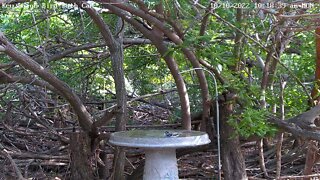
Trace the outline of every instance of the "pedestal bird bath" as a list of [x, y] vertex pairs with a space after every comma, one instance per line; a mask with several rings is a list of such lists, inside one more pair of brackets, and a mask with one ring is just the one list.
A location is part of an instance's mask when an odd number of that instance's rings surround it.
[[178, 171], [176, 155], [176, 149], [179, 148], [198, 146], [210, 143], [210, 139], [206, 133], [197, 131], [177, 130], [133, 130], [131, 131], [126, 131], [116, 132], [111, 134], [109, 142], [112, 144], [119, 146], [141, 148], [145, 151], [145, 163], [143, 179], [146, 180], [174, 180], [179, 179], [178, 175]]

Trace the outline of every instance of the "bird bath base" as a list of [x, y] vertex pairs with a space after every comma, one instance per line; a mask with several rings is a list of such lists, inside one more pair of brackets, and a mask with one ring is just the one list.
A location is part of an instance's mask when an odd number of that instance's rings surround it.
[[197, 131], [175, 130], [133, 130], [131, 131], [126, 131], [116, 132], [111, 134], [109, 142], [112, 144], [119, 146], [140, 148], [144, 149], [146, 158], [143, 179], [146, 180], [179, 180], [176, 153], [176, 149], [179, 148], [197, 146], [207, 144], [211, 142], [206, 133]]
[[155, 149], [150, 149], [145, 151], [145, 165], [143, 179], [147, 180], [156, 179], [162, 180], [163, 179], [174, 180], [179, 179], [178, 172], [176, 153], [175, 149], [161, 149], [163, 150]]

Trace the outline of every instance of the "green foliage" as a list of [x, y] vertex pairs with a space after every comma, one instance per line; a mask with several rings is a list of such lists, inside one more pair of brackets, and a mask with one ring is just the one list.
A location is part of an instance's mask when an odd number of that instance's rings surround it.
[[169, 89], [174, 87], [173, 83], [173, 79], [169, 72], [163, 59], [160, 58], [155, 48], [149, 45], [145, 45], [147, 46], [133, 47], [125, 50], [125, 67], [127, 76], [129, 81], [138, 94], [147, 94], [159, 89]]
[[251, 108], [246, 108], [238, 115], [232, 115], [228, 122], [236, 131], [236, 133], [243, 137], [247, 138], [251, 136], [256, 135], [262, 138], [263, 137], [270, 135], [274, 135], [276, 133], [277, 129], [266, 121], [268, 113], [266, 110], [255, 109]]

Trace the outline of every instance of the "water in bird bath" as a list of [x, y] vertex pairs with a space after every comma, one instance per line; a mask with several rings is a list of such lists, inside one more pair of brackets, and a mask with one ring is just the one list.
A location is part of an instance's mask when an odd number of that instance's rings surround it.
[[210, 143], [210, 141], [207, 134], [203, 132], [198, 131], [176, 130], [133, 130], [131, 131], [124, 131], [112, 133], [110, 139], [110, 143], [120, 146], [132, 147], [151, 148], [176, 148], [192, 146], [197, 146]]

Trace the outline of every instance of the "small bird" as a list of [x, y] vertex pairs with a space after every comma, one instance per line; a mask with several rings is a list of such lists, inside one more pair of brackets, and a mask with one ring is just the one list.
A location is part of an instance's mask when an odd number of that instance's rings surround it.
[[168, 137], [175, 137], [179, 135], [178, 133], [172, 133], [168, 131], [165, 131], [165, 136]]

